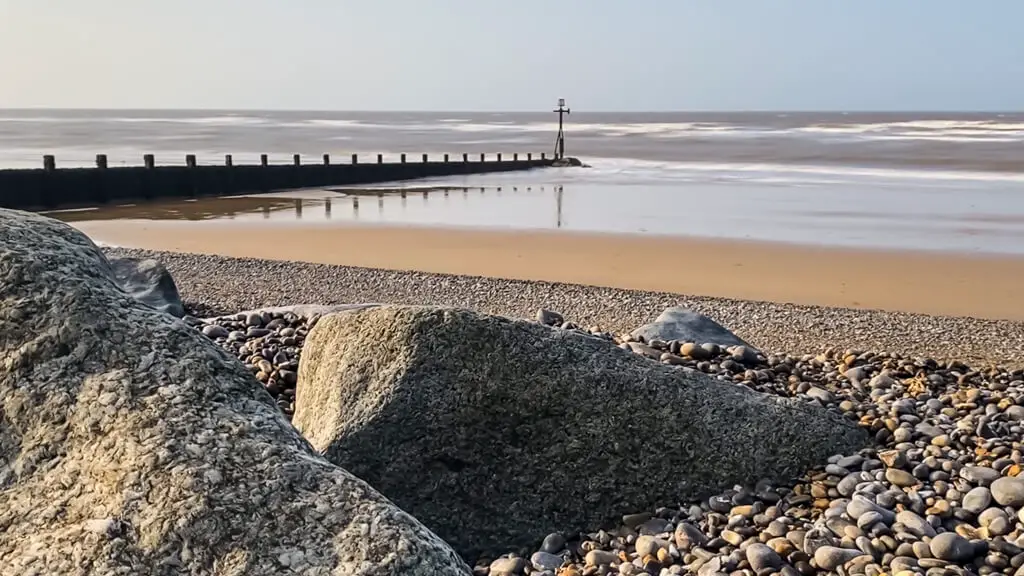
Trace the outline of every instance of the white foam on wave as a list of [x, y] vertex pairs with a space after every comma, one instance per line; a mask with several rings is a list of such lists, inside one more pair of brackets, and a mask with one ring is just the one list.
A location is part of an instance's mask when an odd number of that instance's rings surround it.
[[935, 182], [947, 181], [964, 182], [991, 182], [1024, 183], [1024, 174], [1018, 173], [968, 171], [895, 169], [846, 166], [799, 165], [760, 163], [669, 162], [618, 158], [584, 158], [592, 167], [594, 176], [610, 176], [665, 179], [685, 178], [690, 180], [699, 175], [706, 179], [738, 178], [768, 180], [774, 183], [824, 183], [861, 182], [868, 180]]

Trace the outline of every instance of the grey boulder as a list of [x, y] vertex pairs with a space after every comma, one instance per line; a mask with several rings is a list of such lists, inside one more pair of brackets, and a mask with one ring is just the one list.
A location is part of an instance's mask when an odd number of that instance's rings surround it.
[[169, 271], [158, 261], [151, 259], [126, 258], [112, 258], [108, 260], [118, 285], [135, 299], [157, 310], [178, 318], [185, 317], [185, 310], [175, 283]]
[[708, 317], [684, 307], [673, 307], [667, 309], [658, 316], [654, 322], [636, 329], [630, 334], [635, 338], [641, 337], [648, 342], [654, 339], [668, 341], [693, 342], [697, 344], [713, 343], [722, 347], [741, 346], [751, 346], [721, 325]]
[[327, 459], [345, 467], [411, 513], [468, 558], [507, 550], [509, 546], [535, 546], [549, 532], [578, 533], [633, 512], [705, 496], [733, 485], [794, 477], [833, 454], [855, 452], [867, 442], [865, 433], [837, 415], [808, 403], [761, 394], [739, 386], [652, 362], [598, 338], [528, 322], [448, 308], [387, 306], [325, 316], [308, 335], [299, 371], [294, 424]]
[[375, 576], [471, 574], [468, 568], [444, 542], [361, 480], [322, 459], [286, 420], [256, 380], [236, 360], [185, 323], [134, 300], [121, 290], [107, 260], [86, 236], [62, 223], [36, 215], [0, 209], [0, 574], [263, 574], [290, 573]]

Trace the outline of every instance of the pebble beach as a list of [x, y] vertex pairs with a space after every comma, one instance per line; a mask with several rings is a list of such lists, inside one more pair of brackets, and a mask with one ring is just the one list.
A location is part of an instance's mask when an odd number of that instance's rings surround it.
[[[1024, 373], [1021, 369], [1024, 323], [778, 304], [569, 285], [175, 253], [107, 249], [107, 255], [160, 259], [175, 278], [195, 326], [248, 364], [288, 416], [294, 409], [294, 387], [304, 337], [319, 318], [286, 313], [238, 312], [295, 303], [348, 304], [369, 302], [450, 305], [537, 321], [606, 338], [637, 354], [765, 393], [802, 399], [836, 412], [870, 432], [872, 445], [854, 454], [838, 454], [789, 482], [732, 487], [705, 499], [624, 514], [619, 521], [579, 534], [550, 534], [533, 549], [510, 550], [502, 557], [476, 559], [474, 573], [480, 576], [534, 575], [551, 576], [718, 574], [753, 576], [835, 573], [877, 575], [1024, 574], [1024, 490]], [[693, 342], [641, 341], [627, 332], [652, 320], [666, 306], [684, 305], [713, 318], [758, 348], [725, 348]]]

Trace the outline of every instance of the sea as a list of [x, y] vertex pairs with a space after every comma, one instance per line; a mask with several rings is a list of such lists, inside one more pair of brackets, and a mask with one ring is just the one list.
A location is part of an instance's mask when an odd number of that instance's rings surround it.
[[[200, 218], [205, 220], [288, 221], [529, 229], [628, 234], [651, 234], [893, 250], [919, 250], [1024, 255], [1024, 113], [859, 113], [855, 112], [637, 113], [591, 113], [577, 110], [565, 118], [566, 152], [591, 166], [379, 185], [371, 202], [364, 191], [338, 189], [282, 193], [224, 210], [149, 210], [147, 218]], [[236, 164], [258, 162], [259, 154], [269, 154], [271, 162], [290, 163], [293, 153], [318, 163], [324, 153], [343, 163], [353, 154], [395, 160], [404, 152], [415, 162], [420, 156], [552, 153], [558, 124], [555, 113], [159, 111], [0, 110], [0, 168], [36, 168], [45, 154], [55, 155], [58, 167], [91, 166], [100, 152], [108, 155], [110, 165], [141, 165], [143, 154], [154, 154], [158, 164], [184, 164], [185, 154], [195, 154], [202, 165], [220, 163], [231, 153]], [[96, 218], [112, 217], [100, 210]]]

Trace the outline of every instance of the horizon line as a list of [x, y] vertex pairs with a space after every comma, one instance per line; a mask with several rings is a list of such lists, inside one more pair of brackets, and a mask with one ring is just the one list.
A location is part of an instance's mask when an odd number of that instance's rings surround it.
[[[551, 114], [555, 110], [547, 111], [532, 109], [478, 109], [474, 110], [440, 109], [343, 109], [291, 108], [228, 108], [218, 107], [202, 108], [180, 107], [64, 107], [45, 106], [25, 107], [10, 107], [0, 106], [0, 111], [9, 112], [59, 111], [66, 112], [105, 112], [112, 111], [135, 112], [224, 112], [228, 113], [249, 112], [294, 113], [417, 114]], [[577, 110], [577, 114], [798, 114], [818, 113], [825, 114], [906, 114], [919, 113], [942, 114], [1022, 114], [1024, 110], [974, 109], [945, 109], [933, 108], [911, 109], [832, 109], [828, 108], [814, 109], [736, 109], [724, 108], [722, 109], [666, 109], [634, 110], [612, 109], [589, 109]]]

